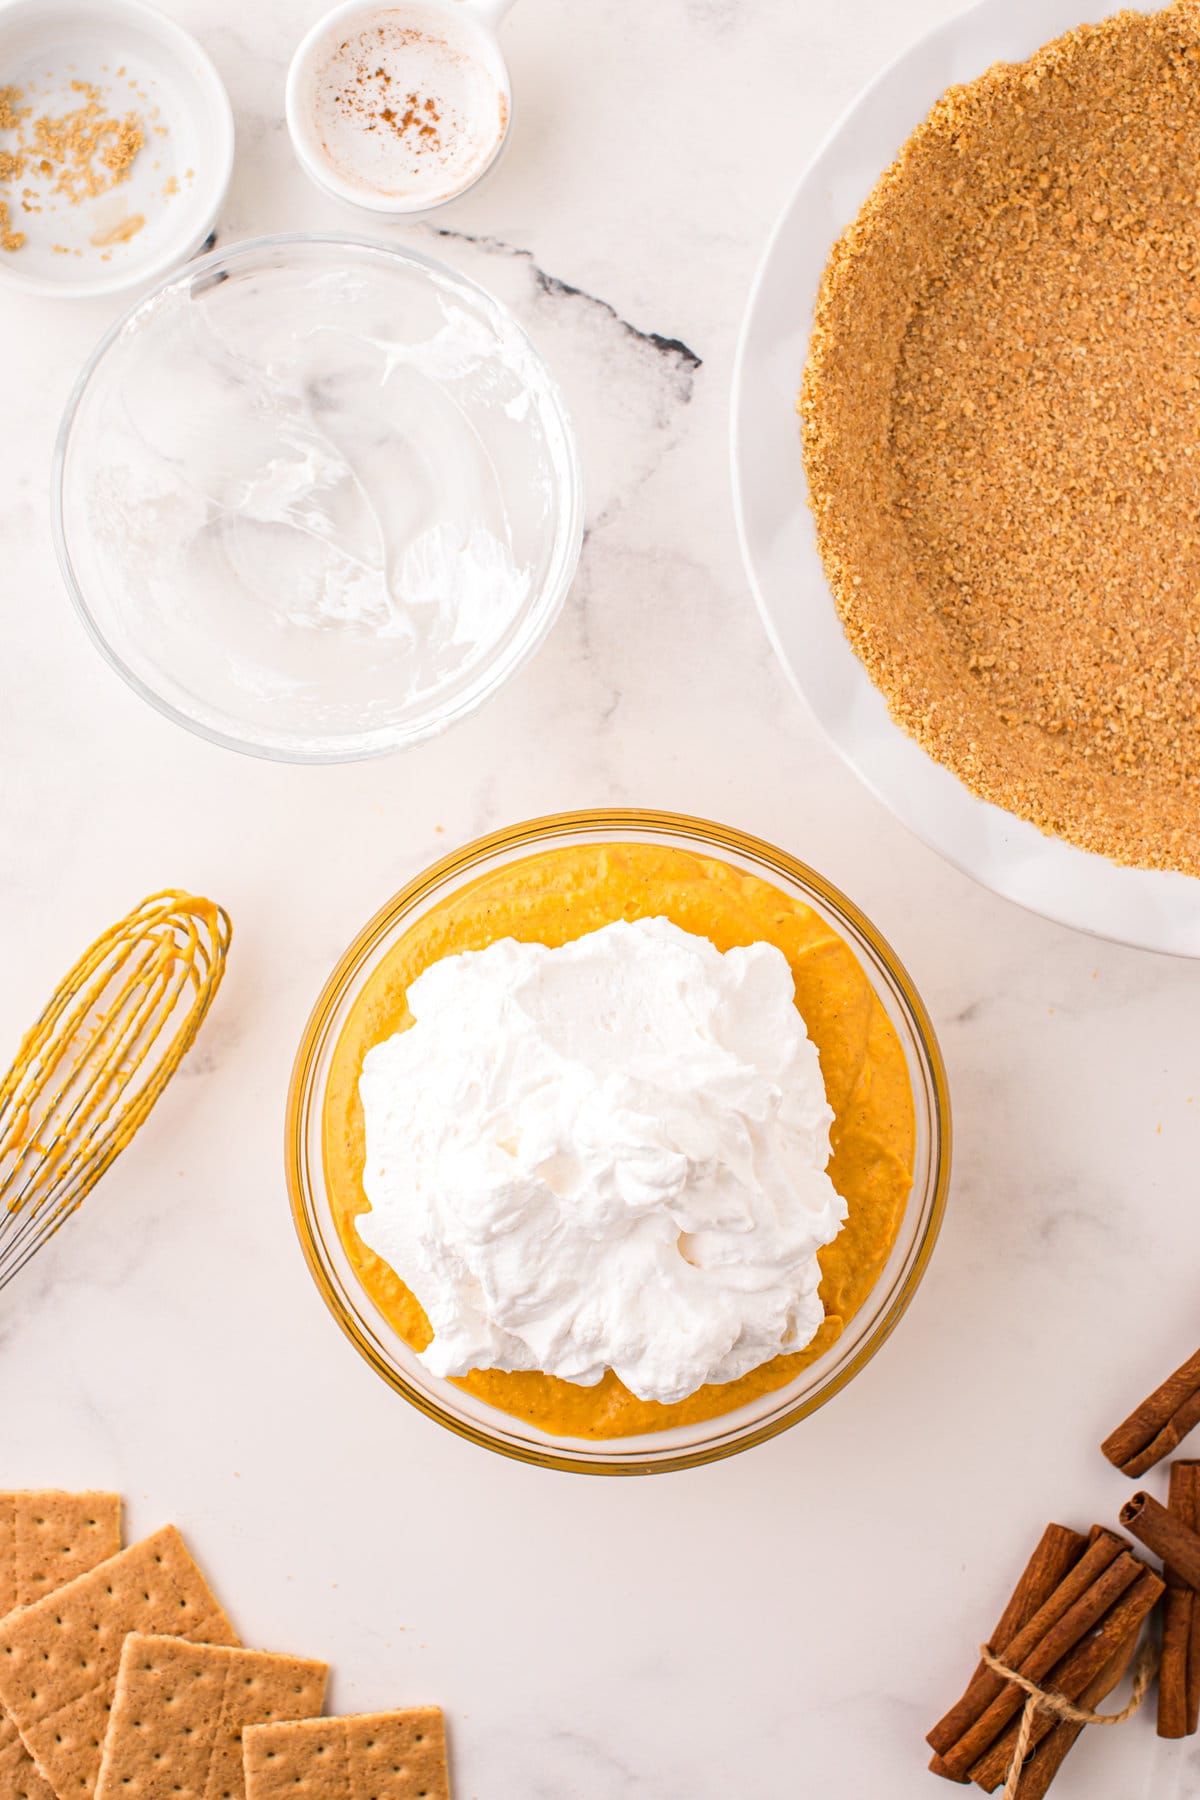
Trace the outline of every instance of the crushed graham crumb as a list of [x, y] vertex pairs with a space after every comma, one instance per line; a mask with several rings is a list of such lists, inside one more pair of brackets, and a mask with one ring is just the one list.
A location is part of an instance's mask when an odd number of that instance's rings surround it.
[[79, 107], [54, 119], [45, 113], [32, 120], [20, 147], [44, 176], [52, 177], [51, 191], [75, 202], [100, 195], [127, 178], [132, 165], [145, 140], [139, 119], [132, 113], [119, 120], [108, 113], [98, 89], [88, 83], [72, 81], [71, 88], [82, 96]]
[[9, 202], [0, 199], [0, 251], [18, 251], [25, 242], [25, 233], [12, 227]]
[[1200, 872], [1200, 0], [1181, 0], [1156, 15], [1126, 12], [1058, 38], [1023, 65], [997, 65], [971, 84], [950, 89], [905, 145], [833, 252], [823, 279], [800, 402], [809, 488], [825, 569], [848, 637], [899, 724], [976, 793], [1061, 838], [1125, 864]]
[[[97, 87], [75, 79], [70, 88], [81, 97], [79, 105], [61, 115], [37, 114], [21, 89], [12, 85], [0, 88], [0, 130], [18, 132], [17, 146], [0, 151], [0, 183], [14, 182], [29, 172], [43, 179], [47, 196], [59, 196], [72, 205], [106, 193], [125, 180], [146, 139], [138, 117], [131, 113], [120, 119], [111, 116]], [[6, 201], [0, 224], [0, 249], [18, 250], [25, 241], [24, 234], [8, 230], [9, 207]], [[41, 211], [30, 203], [33, 191], [26, 187], [22, 202], [25, 211]]]

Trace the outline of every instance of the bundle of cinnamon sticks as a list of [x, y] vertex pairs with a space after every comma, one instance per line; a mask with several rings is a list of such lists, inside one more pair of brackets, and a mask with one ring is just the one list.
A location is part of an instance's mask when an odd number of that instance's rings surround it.
[[[1167, 1507], [1145, 1492], [1136, 1492], [1120, 1511], [1120, 1523], [1164, 1564], [1162, 1579], [1136, 1555], [1127, 1539], [1098, 1525], [1086, 1536], [1054, 1523], [1047, 1527], [985, 1647], [991, 1658], [1035, 1689], [1038, 1697], [1019, 1774], [1013, 1767], [1030, 1688], [981, 1661], [961, 1698], [929, 1733], [933, 1772], [958, 1783], [973, 1782], [988, 1793], [1011, 1780], [1018, 1800], [1041, 1800], [1086, 1724], [1046, 1708], [1045, 1696], [1091, 1712], [1121, 1681], [1132, 1661], [1144, 1624], [1163, 1598], [1163, 1643], [1159, 1669], [1158, 1732], [1168, 1738], [1196, 1733], [1200, 1715], [1200, 1460], [1172, 1464]], [[1173, 1451], [1200, 1421], [1200, 1350], [1154, 1391], [1103, 1443], [1103, 1453], [1122, 1471], [1136, 1479]]]
[[[987, 1645], [1007, 1667], [1083, 1708], [1093, 1708], [1119, 1683], [1132, 1658], [1141, 1629], [1163, 1591], [1165, 1583], [1134, 1554], [1126, 1539], [1098, 1525], [1086, 1536], [1053, 1523], [1047, 1527]], [[1027, 1693], [982, 1663], [959, 1701], [927, 1736], [936, 1753], [930, 1766], [937, 1773], [957, 1782], [972, 1781], [989, 1793], [1007, 1779], [1014, 1755]], [[1036, 1715], [1017, 1791], [1018, 1800], [1041, 1800], [1084, 1726], [1041, 1711]]]

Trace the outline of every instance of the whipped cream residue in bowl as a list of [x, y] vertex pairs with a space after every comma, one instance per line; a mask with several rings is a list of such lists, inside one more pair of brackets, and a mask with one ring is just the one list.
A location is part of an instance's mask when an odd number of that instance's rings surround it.
[[574, 570], [583, 523], [571, 425], [550, 375], [509, 313], [469, 280], [412, 252], [340, 239], [282, 239], [244, 245], [191, 266], [139, 303], [97, 352], [68, 411], [59, 443], [58, 548], [72, 594], [105, 653], [144, 695], [180, 721], [230, 746], [296, 760], [339, 760], [411, 743], [473, 708], [532, 653], [552, 621]]
[[463, 1375], [474, 1369], [535, 1370], [592, 1386], [611, 1368], [638, 1398], [671, 1403], [810, 1343], [823, 1320], [817, 1251], [836, 1237], [848, 1209], [826, 1173], [832, 1119], [815, 1046], [794, 1003], [794, 982], [783, 952], [763, 942], [721, 953], [707, 940], [659, 918], [611, 924], [555, 949], [507, 939], [433, 963], [408, 990], [414, 1024], [367, 1053], [360, 1084], [368, 1144], [363, 1186], [373, 1209], [358, 1220], [361, 1238], [399, 1273], [424, 1307], [435, 1335], [421, 1359], [435, 1376]]

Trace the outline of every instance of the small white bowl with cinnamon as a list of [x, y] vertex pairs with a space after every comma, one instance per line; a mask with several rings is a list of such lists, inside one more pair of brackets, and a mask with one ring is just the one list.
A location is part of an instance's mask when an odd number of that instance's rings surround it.
[[506, 140], [511, 118], [511, 84], [495, 29], [512, 0], [410, 0], [392, 6], [349, 0], [319, 21], [298, 46], [289, 71], [286, 93], [286, 120], [297, 157], [314, 184], [340, 200], [383, 216], [397, 217], [438, 207], [466, 191], [494, 164]]

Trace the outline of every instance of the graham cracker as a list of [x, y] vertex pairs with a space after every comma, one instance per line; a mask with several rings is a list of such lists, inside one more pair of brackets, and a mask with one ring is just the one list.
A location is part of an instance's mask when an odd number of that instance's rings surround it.
[[[99, 1492], [69, 1493], [52, 1490], [0, 1492], [0, 1616], [34, 1602], [119, 1552], [121, 1504], [119, 1495]], [[0, 1795], [5, 1800], [53, 1800], [53, 1792], [41, 1778], [12, 1721], [0, 1707]]]
[[174, 1527], [169, 1525], [33, 1604], [0, 1620], [0, 1698], [58, 1800], [89, 1800], [94, 1792], [124, 1639], [131, 1630], [235, 1646], [237, 1638]]
[[244, 1738], [246, 1800], [347, 1800], [348, 1795], [371, 1800], [450, 1800], [443, 1716], [436, 1706], [399, 1711], [247, 1727]]
[[96, 1791], [96, 1800], [154, 1800], [163, 1795], [183, 1800], [244, 1800], [242, 1733], [247, 1725], [275, 1720], [308, 1719], [321, 1712], [328, 1672], [327, 1664], [289, 1656], [132, 1633], [125, 1639]]
[[106, 1560], [120, 1549], [121, 1502], [119, 1495], [99, 1492], [69, 1493], [50, 1491], [0, 1492], [0, 1617], [16, 1607], [28, 1605]]

